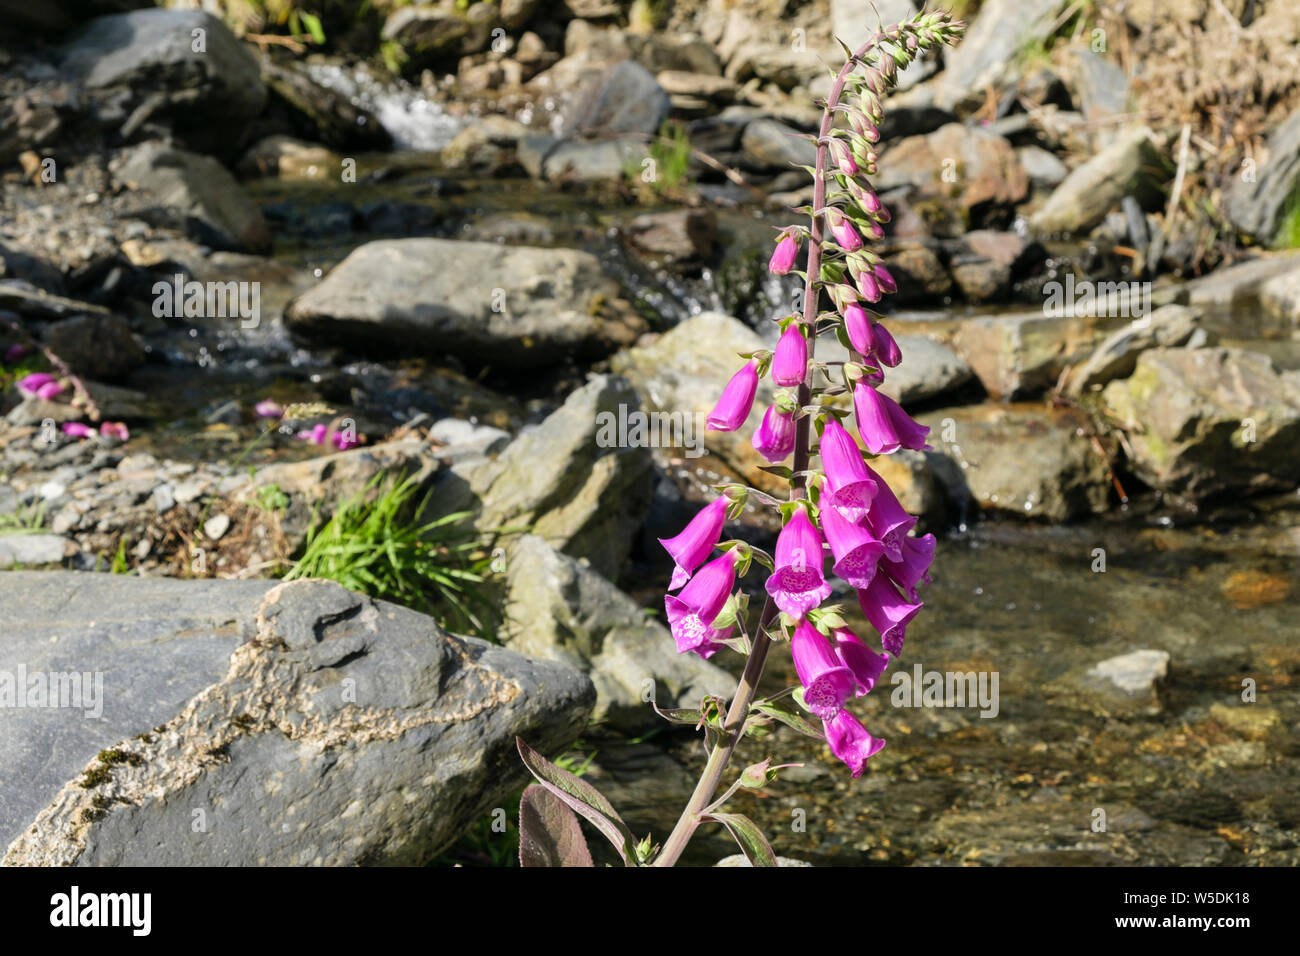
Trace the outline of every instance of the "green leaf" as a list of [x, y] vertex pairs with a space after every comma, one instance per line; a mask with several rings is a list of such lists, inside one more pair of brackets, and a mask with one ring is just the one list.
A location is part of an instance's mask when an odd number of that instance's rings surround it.
[[326, 39], [320, 19], [316, 16], [310, 13], [299, 11], [298, 16], [300, 21], [311, 36], [313, 41], [317, 44], [324, 44]]
[[516, 743], [522, 760], [526, 767], [542, 785], [599, 830], [617, 850], [626, 865], [634, 865], [635, 856], [633, 850], [636, 842], [629, 829], [605, 797], [587, 782], [552, 763], [530, 747], [520, 738], [516, 737]]
[[768, 841], [753, 821], [743, 815], [726, 813], [713, 813], [704, 818], [721, 823], [727, 828], [753, 866], [774, 867], [778, 865], [775, 855]]
[[525, 789], [520, 800], [519, 833], [519, 858], [521, 867], [592, 867], [593, 863], [576, 814], [557, 796], [541, 784], [532, 784]]
[[752, 707], [752, 711], [777, 721], [807, 736], [818, 739], [825, 738], [823, 728], [817, 723], [783, 699], [758, 701]]

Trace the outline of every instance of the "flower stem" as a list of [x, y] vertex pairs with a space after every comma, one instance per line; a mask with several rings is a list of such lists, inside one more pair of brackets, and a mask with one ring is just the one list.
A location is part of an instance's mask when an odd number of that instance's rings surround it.
[[[701, 821], [700, 814], [712, 801], [727, 766], [739, 742], [764, 669], [771, 642], [767, 632], [777, 616], [777, 609], [770, 595], [764, 603], [752, 649], [727, 713], [722, 732], [713, 747], [701, 777], [677, 823], [653, 862], [655, 866], [667, 867], [675, 865]], [[838, 72], [824, 109], [815, 163], [813, 207], [801, 323], [810, 328], [808, 356], [811, 369], [816, 343], [815, 329], [818, 314], [823, 211], [826, 197], [827, 140], [834, 120], [834, 113], [848, 77], [858, 65], [858, 59], [885, 36], [882, 31], [871, 37]], [[797, 421], [790, 500], [807, 497], [807, 471], [810, 460], [811, 417], [803, 414]], [[798, 388], [798, 404], [804, 408], [811, 402], [810, 371]]]

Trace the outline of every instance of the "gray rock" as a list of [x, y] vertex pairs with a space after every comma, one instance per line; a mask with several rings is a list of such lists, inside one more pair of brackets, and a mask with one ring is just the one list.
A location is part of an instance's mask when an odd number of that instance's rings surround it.
[[1132, 194], [1145, 203], [1158, 194], [1158, 186], [1164, 179], [1168, 164], [1156, 149], [1148, 129], [1134, 129], [1121, 134], [1114, 143], [1076, 169], [1058, 186], [1045, 203], [1030, 219], [1031, 229], [1048, 233], [1078, 233], [1090, 230], [1102, 222], [1108, 212], [1117, 207], [1125, 196]]
[[880, 391], [904, 405], [926, 401], [949, 392], [972, 380], [975, 376], [969, 365], [949, 347], [923, 335], [900, 335], [896, 337], [902, 356], [902, 362], [895, 368], [885, 370], [885, 379]]
[[123, 156], [115, 168], [115, 177], [119, 183], [137, 187], [161, 208], [157, 213], [172, 218], [196, 239], [218, 249], [259, 252], [270, 249], [271, 235], [260, 210], [223, 166], [214, 159], [155, 143], [146, 143], [132, 149]]
[[1131, 319], [1122, 315], [1047, 315], [1039, 311], [968, 319], [959, 326], [953, 342], [958, 353], [967, 361], [990, 395], [996, 398], [1014, 398], [1035, 394], [1053, 386], [1064, 369], [1088, 358], [1110, 331], [1128, 324]]
[[475, 361], [504, 367], [539, 368], [566, 356], [596, 356], [611, 349], [605, 324], [597, 313], [603, 300], [616, 296], [618, 287], [604, 274], [596, 257], [576, 250], [501, 246], [488, 243], [422, 238], [370, 242], [354, 250], [315, 287], [289, 304], [284, 317], [293, 331], [311, 338], [440, 354], [447, 352]]
[[[205, 11], [149, 9], [94, 18], [69, 38], [61, 50], [60, 66], [63, 72], [88, 87], [104, 101], [101, 109], [105, 121], [121, 125], [138, 110], [145, 111], [150, 122], [164, 121], [183, 144], [202, 152], [233, 155], [241, 143], [251, 120], [261, 112], [267, 96], [255, 55], [220, 20]], [[203, 50], [195, 50], [196, 30], [202, 31]]]
[[[1187, 304], [1195, 308], [1208, 309], [1231, 316], [1236, 334], [1256, 335], [1265, 330], [1263, 310], [1258, 308], [1264, 285], [1271, 280], [1300, 272], [1300, 250], [1274, 255], [1266, 255], [1217, 270], [1188, 282], [1182, 288]], [[1255, 326], [1242, 329], [1242, 323], [1254, 320]]]
[[1032, 184], [1039, 187], [1051, 189], [1062, 183], [1068, 174], [1068, 170], [1064, 163], [1054, 154], [1040, 147], [1030, 145], [1017, 148], [1015, 153], [1021, 164], [1025, 169]]
[[443, 0], [437, 3], [419, 3], [398, 7], [389, 13], [381, 31], [381, 38], [399, 44], [408, 57], [405, 67], [414, 70], [428, 68], [441, 60], [480, 52], [487, 49], [492, 39], [492, 30], [501, 24], [496, 4], [476, 4], [463, 7], [452, 0]]
[[[918, 10], [918, 4], [913, 0], [882, 0], [878, 3], [871, 0], [831, 0], [830, 8], [832, 33], [855, 51], [870, 39], [879, 26], [887, 27], [910, 20]], [[898, 74], [897, 88], [904, 91], [934, 72], [934, 64], [925, 60], [916, 60]], [[836, 47], [836, 54], [843, 53]]]
[[240, 174], [247, 177], [276, 177], [281, 179], [314, 181], [334, 179], [339, 176], [341, 168], [341, 156], [324, 146], [283, 135], [272, 135], [259, 140], [242, 157], [238, 166]]
[[[1009, 208], [1028, 197], [1028, 177], [1010, 144], [1002, 137], [981, 128], [951, 122], [926, 135], [909, 137], [887, 147], [882, 156], [880, 175], [873, 181], [880, 192], [902, 187], [911, 187], [910, 203], [926, 201], [950, 208], [963, 227], [973, 218], [981, 218], [993, 208]], [[944, 178], [950, 173], [956, 176], [956, 183]]]
[[1080, 423], [1075, 417], [1050, 410], [987, 404], [940, 410], [918, 416], [918, 420], [932, 428], [930, 442], [937, 452], [950, 457], [956, 467], [938, 471], [940, 479], [953, 480], [959, 476], [964, 487], [949, 488], [954, 497], [969, 496], [984, 510], [1013, 514], [1026, 518], [1062, 522], [1104, 511], [1108, 505], [1110, 487], [1105, 462], [1078, 431]]
[[945, 109], [955, 109], [983, 97], [987, 86], [999, 87], [1014, 70], [1020, 51], [1038, 41], [1044, 40], [1066, 0], [989, 0], [982, 5], [978, 14], [957, 46], [945, 54], [945, 70], [926, 85], [934, 88], [934, 103]]
[[1259, 164], [1252, 182], [1244, 181], [1241, 175], [1234, 176], [1227, 194], [1227, 213], [1232, 224], [1240, 231], [1266, 244], [1274, 240], [1283, 216], [1300, 180], [1300, 110], [1296, 110], [1271, 133], [1267, 142], [1265, 159]]
[[0, 672], [87, 672], [102, 678], [102, 714], [87, 720], [87, 708], [1, 709], [0, 766], [8, 783], [0, 795], [0, 843], [7, 844], [6, 865], [334, 865], [426, 863], [524, 776], [513, 751], [516, 734], [544, 752], [565, 746], [583, 729], [595, 696], [589, 679], [557, 664], [535, 661], [478, 640], [448, 635], [419, 613], [348, 592], [332, 582], [179, 581], [90, 574], [22, 573], [0, 577], [5, 606], [13, 608], [0, 649]]
[[74, 317], [49, 325], [43, 332], [44, 343], [77, 373], [87, 377], [113, 379], [121, 376], [142, 364], [146, 358], [144, 350], [135, 339], [127, 322], [119, 316], [94, 314]]
[[541, 162], [541, 176], [548, 181], [579, 182], [618, 182], [630, 173], [640, 174], [643, 170], [642, 162], [650, 155], [648, 141], [631, 137], [591, 142], [567, 139], [551, 145]]
[[1117, 717], [1159, 714], [1162, 708], [1160, 690], [1167, 678], [1170, 655], [1164, 650], [1142, 649], [1107, 659], [1089, 667], [1075, 668], [1047, 686], [1047, 696], [1060, 702], [1071, 704], [1102, 716]]
[[651, 343], [618, 353], [611, 360], [611, 369], [628, 377], [641, 397], [644, 412], [689, 415], [694, 442], [697, 451], [702, 440], [703, 448], [721, 457], [727, 464], [761, 486], [772, 479], [756, 469], [769, 464], [752, 449], [751, 437], [773, 395], [769, 378], [760, 379], [755, 405], [746, 424], [735, 432], [707, 431], [703, 423], [731, 376], [745, 363], [738, 355], [765, 347], [763, 341], [753, 330], [734, 317], [714, 312], [692, 316]]
[[1135, 369], [1139, 355], [1150, 348], [1184, 346], [1196, 348], [1217, 343], [1217, 335], [1204, 327], [1200, 315], [1185, 306], [1167, 305], [1117, 331], [1106, 338], [1088, 360], [1071, 371], [1066, 394], [1077, 396], [1088, 390], [1098, 388], [1115, 379], [1127, 377]]
[[710, 208], [674, 210], [660, 213], [647, 213], [636, 217], [624, 227], [624, 231], [634, 246], [642, 251], [672, 262], [707, 259], [711, 256], [716, 230], [716, 216]]
[[1267, 355], [1231, 348], [1155, 349], [1141, 353], [1132, 377], [1108, 384], [1101, 393], [1109, 413], [1127, 433], [1132, 469], [1151, 486], [1197, 500], [1219, 495], [1291, 489], [1300, 481], [1300, 458], [1294, 451], [1300, 436], [1300, 372], [1279, 373]]
[[660, 707], [695, 706], [705, 694], [727, 696], [734, 691], [735, 681], [727, 672], [693, 654], [679, 654], [667, 628], [652, 617], [613, 584], [578, 561], [557, 552], [540, 537], [528, 534], [517, 539], [508, 550], [503, 644], [530, 657], [552, 659], [590, 675], [598, 694], [593, 719], [626, 730], [644, 729], [662, 723], [648, 701], [655, 700]]
[[741, 139], [741, 146], [746, 163], [752, 168], [763, 171], [785, 171], [793, 165], [814, 165], [816, 160], [816, 147], [811, 141], [803, 138], [799, 131], [775, 120], [763, 118], [754, 120], [745, 126]]
[[1119, 65], [1105, 56], [1084, 48], [1071, 48], [1065, 61], [1067, 68], [1063, 73], [1063, 79], [1078, 109], [1093, 130], [1092, 136], [1095, 147], [1104, 147], [1114, 140], [1116, 128], [1114, 118], [1128, 112], [1129, 87], [1127, 78]]
[[1300, 269], [1265, 281], [1260, 287], [1259, 296], [1262, 307], [1269, 314], [1285, 329], [1294, 329], [1300, 326]]
[[492, 454], [501, 450], [509, 443], [510, 433], [490, 426], [473, 424], [462, 419], [446, 418], [438, 421], [429, 430], [429, 437], [443, 446], [435, 451], [439, 458], [452, 461]]
[[63, 559], [67, 542], [61, 535], [47, 533], [0, 534], [0, 568], [10, 568], [15, 566], [32, 567], [59, 563]]
[[614, 580], [631, 547], [633, 534], [645, 518], [652, 475], [652, 459], [647, 447], [616, 447], [603, 444], [604, 424], [639, 408], [641, 399], [625, 379], [617, 376], [596, 376], [538, 425], [525, 429], [492, 462], [462, 462], [438, 478], [433, 502], [444, 514], [469, 508], [477, 510], [476, 524], [483, 529], [528, 528], [557, 550], [576, 558], [586, 558], [596, 571]]
[[671, 106], [670, 99], [649, 70], [631, 60], [613, 64], [587, 84], [563, 118], [563, 135], [597, 137], [624, 134], [655, 135], [667, 117]]

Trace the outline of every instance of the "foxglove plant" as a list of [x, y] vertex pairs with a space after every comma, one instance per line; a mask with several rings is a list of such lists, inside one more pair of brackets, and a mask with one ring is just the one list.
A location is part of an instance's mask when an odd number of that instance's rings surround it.
[[[784, 320], [775, 352], [753, 352], [728, 383], [706, 423], [711, 430], [736, 431], [750, 418], [760, 378], [769, 373], [779, 390], [753, 436], [753, 445], [790, 484], [784, 503], [745, 485], [731, 484], [676, 537], [662, 541], [676, 565], [664, 606], [679, 651], [709, 657], [726, 645], [746, 655], [744, 671], [730, 703], [708, 696], [694, 709], [658, 710], [663, 717], [704, 729], [710, 757], [674, 830], [659, 847], [648, 836], [638, 842], [610, 804], [594, 788], [517, 741], [524, 763], [537, 779], [521, 799], [520, 859], [523, 865], [592, 865], [577, 819], [580, 815], [610, 840], [626, 865], [674, 866], [700, 823], [724, 825], [754, 865], [776, 865], [773, 849], [750, 819], [722, 808], [739, 788], [761, 789], [779, 771], [766, 760], [746, 768], [720, 797], [716, 793], [740, 739], [777, 721], [821, 740], [856, 778], [886, 742], [872, 735], [848, 709], [849, 701], [870, 692], [904, 644], [907, 625], [923, 607], [915, 590], [927, 577], [935, 547], [934, 536], [912, 537], [917, 519], [906, 512], [841, 422], [849, 417], [838, 399], [851, 400], [853, 423], [870, 456], [926, 447], [927, 431], [877, 388], [902, 356], [872, 305], [896, 290], [895, 280], [867, 243], [880, 238], [890, 217], [868, 179], [876, 174], [883, 98], [914, 57], [958, 38], [965, 26], [939, 11], [875, 33], [835, 74], [816, 141], [812, 205], [801, 208], [809, 223], [781, 229], [768, 268], [775, 275], [797, 274], [804, 280], [803, 313]], [[721, 540], [725, 518], [736, 519], [750, 503], [779, 510], [783, 523], [773, 557], [741, 540]], [[878, 635], [880, 651], [846, 627], [838, 607], [824, 605], [833, 591], [825, 573], [827, 566], [854, 590], [863, 614]], [[789, 642], [799, 685], [767, 699], [755, 696], [772, 644]], [[736, 587], [755, 562], [767, 568], [765, 601], [751, 630], [747, 591]], [[832, 334], [848, 352], [848, 362], [819, 362], [814, 355], [817, 339]], [[806, 247], [805, 269], [795, 268]]]

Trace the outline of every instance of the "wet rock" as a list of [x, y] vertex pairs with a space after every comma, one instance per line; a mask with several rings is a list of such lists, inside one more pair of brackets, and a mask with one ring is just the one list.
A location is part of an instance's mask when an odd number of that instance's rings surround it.
[[[92, 91], [94, 107], [104, 125], [136, 127], [163, 122], [185, 145], [197, 151], [231, 157], [240, 146], [249, 122], [261, 112], [267, 96], [256, 57], [219, 19], [203, 11], [148, 9], [93, 18], [69, 38], [60, 51], [60, 70]], [[203, 49], [196, 49], [196, 30], [201, 31]]]
[[627, 224], [624, 231], [633, 245], [643, 252], [674, 262], [705, 260], [711, 257], [716, 229], [716, 215], [709, 209], [683, 209], [660, 213], [648, 213], [637, 217]]
[[1065, 0], [990, 0], [983, 4], [961, 42], [945, 53], [945, 70], [926, 85], [932, 87], [935, 104], [945, 109], [973, 106], [983, 99], [987, 87], [1000, 88], [1015, 68], [1019, 53], [1026, 48], [1047, 38], [1057, 15], [1065, 5]]
[[[102, 720], [86, 719], [85, 708], [4, 708], [0, 765], [8, 782], [0, 808], [0, 843], [7, 844], [6, 865], [334, 865], [426, 863], [522, 780], [513, 751], [516, 734], [547, 752], [568, 745], [584, 726], [595, 698], [589, 679], [555, 663], [535, 661], [477, 639], [451, 636], [417, 612], [349, 592], [329, 581], [177, 581], [109, 575], [25, 572], [0, 578], [10, 612], [0, 658], [4, 672], [84, 671], [102, 675]], [[206, 827], [191, 825], [201, 809]]]
[[115, 379], [144, 363], [145, 351], [134, 337], [127, 322], [117, 315], [82, 315], [49, 324], [43, 332], [42, 337], [45, 344], [78, 374], [92, 378]]
[[1110, 415], [1125, 429], [1132, 454], [1131, 467], [1149, 485], [1194, 499], [1229, 493], [1246, 493], [1293, 488], [1300, 480], [1300, 456], [1295, 455], [1295, 444], [1300, 438], [1300, 372], [1279, 372], [1267, 356], [1234, 348], [1156, 349], [1140, 354], [1132, 377], [1108, 384], [1101, 394]]
[[1125, 196], [1133, 195], [1145, 206], [1159, 197], [1159, 185], [1166, 179], [1167, 161], [1156, 149], [1149, 130], [1136, 128], [1121, 134], [1112, 144], [1069, 174], [1043, 205], [1030, 219], [1030, 228], [1045, 233], [1084, 233], [1101, 223], [1110, 211], [1118, 206]]
[[1105, 511], [1109, 498], [1109, 482], [1105, 462], [1078, 431], [1081, 421], [1071, 415], [1028, 406], [981, 405], [947, 409], [918, 415], [918, 420], [931, 428], [930, 445], [954, 461], [957, 468], [940, 473], [940, 478], [960, 476], [967, 490], [950, 488], [955, 497], [968, 496], [983, 509], [1046, 521], [1063, 522]]
[[1252, 181], [1248, 182], [1241, 176], [1234, 176], [1227, 194], [1227, 214], [1235, 228], [1265, 244], [1273, 242], [1300, 180], [1300, 110], [1296, 110], [1269, 135], [1266, 146], [1266, 155], [1259, 163]]
[[334, 150], [353, 150], [380, 151], [392, 147], [392, 138], [372, 112], [354, 103], [345, 94], [316, 82], [304, 67], [293, 61], [279, 63], [265, 56], [261, 62], [262, 75], [270, 95], [270, 104], [287, 114], [290, 126], [298, 136], [310, 141], [317, 141]]
[[565, 136], [610, 136], [622, 134], [655, 135], [668, 115], [670, 104], [669, 96], [659, 85], [652, 73], [638, 63], [626, 61], [614, 64], [588, 83], [564, 116], [563, 127]]
[[974, 374], [968, 364], [949, 347], [923, 335], [897, 335], [896, 339], [902, 354], [902, 362], [895, 368], [886, 370], [886, 376], [880, 391], [904, 405], [920, 403], [955, 390], [973, 379]]
[[988, 393], [995, 398], [1014, 398], [1038, 393], [1054, 385], [1066, 367], [1084, 360], [1094, 351], [1109, 331], [1129, 322], [1128, 318], [1119, 316], [1066, 316], [1044, 315], [1044, 311], [969, 319], [962, 322], [954, 338], [954, 347], [969, 364]]
[[1066, 393], [1076, 397], [1086, 391], [1096, 389], [1115, 379], [1128, 377], [1132, 373], [1142, 352], [1158, 347], [1180, 347], [1197, 348], [1218, 343], [1217, 334], [1205, 328], [1201, 315], [1184, 306], [1168, 305], [1116, 331], [1103, 340], [1088, 360], [1070, 372]]
[[520, 247], [503, 248], [497, 244], [436, 239], [405, 239], [370, 242], [356, 249], [311, 290], [291, 302], [284, 318], [294, 332], [310, 338], [440, 354], [447, 352], [496, 367], [539, 368], [562, 358], [599, 355], [612, 347], [610, 324], [601, 317], [602, 304], [617, 295], [617, 286], [603, 273], [596, 257], [575, 250]]
[[27, 567], [27, 568], [60, 563], [64, 557], [67, 541], [62, 535], [43, 533], [0, 534], [0, 568]]
[[464, 239], [510, 245], [546, 245], [556, 241], [556, 234], [547, 218], [521, 213], [498, 213], [488, 215], [475, 221], [467, 227], [464, 233]]
[[1160, 689], [1167, 677], [1170, 655], [1164, 650], [1144, 649], [1109, 658], [1094, 665], [1075, 669], [1048, 686], [1048, 696], [1087, 710], [1100, 716], [1115, 717], [1158, 714], [1161, 710]]
[[387, 199], [383, 199], [359, 204], [355, 209], [355, 220], [360, 229], [369, 233], [394, 236], [407, 236], [427, 234], [435, 230], [439, 223], [439, 216], [432, 206], [421, 203]]
[[440, 160], [449, 169], [465, 170], [489, 175], [508, 171], [511, 155], [519, 141], [529, 134], [529, 129], [521, 123], [502, 116], [492, 115], [466, 127], [441, 151]]
[[784, 171], [795, 165], [814, 165], [816, 160], [816, 147], [811, 141], [804, 139], [799, 131], [772, 119], [761, 118], [746, 124], [741, 140], [741, 147], [746, 164], [758, 171]]
[[517, 539], [507, 551], [507, 578], [502, 642], [513, 650], [535, 658], [554, 660], [589, 675], [596, 687], [597, 703], [591, 719], [625, 730], [642, 730], [662, 722], [650, 705], [651, 698], [661, 707], [696, 706], [705, 694], [728, 696], [734, 689], [734, 680], [728, 673], [693, 654], [679, 654], [667, 627], [647, 615], [637, 603], [613, 584], [571, 557], [558, 553], [540, 537], [528, 534]]
[[335, 180], [341, 175], [341, 157], [324, 146], [281, 135], [273, 135], [260, 140], [245, 153], [238, 166], [240, 174], [246, 177], [265, 176], [291, 180]]
[[980, 128], [950, 123], [927, 135], [910, 137], [888, 147], [882, 155], [881, 173], [875, 180], [876, 188], [882, 192], [905, 186], [912, 188], [907, 200], [914, 206], [925, 203], [949, 206], [965, 232], [966, 224], [982, 222], [1028, 197], [1028, 178], [1013, 149], [1005, 139]]
[[544, 134], [532, 134], [521, 139], [516, 145], [516, 158], [519, 164], [532, 179], [540, 179], [544, 177], [543, 164], [548, 153], [562, 141], [557, 137]]
[[0, 279], [0, 309], [35, 319], [46, 320], [69, 318], [79, 315], [108, 315], [108, 311], [101, 306], [48, 292], [22, 279], [7, 279]]
[[271, 235], [261, 212], [226, 169], [214, 159], [155, 143], [147, 143], [127, 151], [116, 164], [114, 175], [120, 184], [140, 190], [140, 195], [132, 198], [142, 205], [131, 213], [137, 217], [154, 219], [160, 225], [177, 224], [199, 241], [219, 249], [238, 251], [264, 252], [270, 249]]

